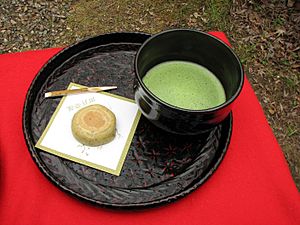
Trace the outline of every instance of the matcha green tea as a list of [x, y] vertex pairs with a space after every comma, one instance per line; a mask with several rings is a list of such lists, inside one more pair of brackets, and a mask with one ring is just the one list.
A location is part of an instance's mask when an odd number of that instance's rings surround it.
[[171, 105], [186, 109], [199, 110], [211, 108], [219, 105], [225, 102], [226, 98], [224, 89], [221, 83], [216, 76], [207, 69], [206, 68], [195, 63], [184, 61], [169, 61], [157, 65], [150, 69], [143, 78], [143, 81], [147, 88], [157, 97]]

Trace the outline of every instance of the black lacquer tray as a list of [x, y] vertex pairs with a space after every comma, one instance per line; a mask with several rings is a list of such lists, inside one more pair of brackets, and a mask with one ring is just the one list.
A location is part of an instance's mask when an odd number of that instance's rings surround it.
[[203, 184], [216, 169], [223, 158], [230, 140], [232, 124], [232, 119], [231, 115], [221, 124], [214, 128], [211, 132], [197, 136], [184, 137], [167, 133], [155, 127], [143, 117], [141, 117], [122, 170], [120, 176], [116, 176], [67, 160], [43, 151], [34, 147], [50, 119], [61, 98], [44, 98], [44, 93], [48, 91], [66, 89], [70, 82], [91, 86], [117, 85], [118, 89], [111, 93], [134, 99], [134, 68], [133, 63], [136, 52], [149, 35], [138, 33], [113, 33], [90, 38], [65, 49], [49, 60], [34, 79], [27, 93], [23, 114], [23, 130], [28, 148], [36, 164], [46, 177], [63, 190], [81, 199], [103, 206], [117, 208], [142, 208], [170, 202], [184, 196]]

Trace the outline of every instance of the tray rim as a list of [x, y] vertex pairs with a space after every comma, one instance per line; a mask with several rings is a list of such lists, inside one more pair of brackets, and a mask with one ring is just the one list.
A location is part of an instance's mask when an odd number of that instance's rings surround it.
[[[89, 203], [100, 206], [115, 209], [140, 209], [149, 208], [154, 206], [163, 205], [177, 200], [184, 197], [196, 189], [208, 180], [208, 179], [216, 170], [224, 158], [231, 140], [233, 122], [232, 113], [223, 121], [229, 120], [228, 130], [228, 134], [226, 138], [225, 144], [222, 148], [222, 152], [220, 152], [219, 158], [216, 158], [217, 152], [216, 154], [210, 163], [207, 169], [203, 172], [204, 176], [201, 177], [201, 179], [191, 186], [176, 194], [152, 201], [139, 203], [122, 204], [118, 203], [110, 203], [97, 200], [85, 196], [70, 189], [57, 179], [55, 177], [43, 162], [43, 161], [37, 153], [36, 149], [30, 137], [26, 130], [26, 114], [28, 106], [29, 99], [34, 87], [34, 84], [36, 84], [38, 79], [51, 64], [60, 57], [63, 57], [63, 54], [67, 53], [80, 45], [84, 45], [87, 41], [88, 42], [105, 37], [123, 35], [137, 35], [144, 36], [145, 40], [152, 36], [146, 33], [136, 32], [113, 32], [86, 38], [69, 46], [64, 48], [55, 54], [45, 62], [33, 79], [26, 93], [25, 101], [23, 105], [22, 120], [22, 129], [26, 144], [31, 156], [41, 172], [45, 175], [47, 179], [64, 192], [73, 196], [80, 200], [83, 200]], [[138, 43], [136, 42], [110, 42], [102, 45], [111, 44], [131, 44]], [[65, 62], [75, 56], [74, 55], [63, 61]], [[83, 48], [85, 49], [75, 53], [77, 54], [89, 48]], [[211, 166], [212, 162], [214, 164]]]

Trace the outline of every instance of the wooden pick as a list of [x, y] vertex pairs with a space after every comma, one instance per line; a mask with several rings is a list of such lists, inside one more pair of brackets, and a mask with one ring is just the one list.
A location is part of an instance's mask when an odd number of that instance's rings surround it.
[[100, 92], [115, 89], [118, 87], [116, 86], [106, 86], [102, 87], [89, 87], [77, 89], [65, 90], [54, 91], [45, 93], [45, 98], [51, 97], [64, 96], [71, 94], [76, 94], [88, 92]]

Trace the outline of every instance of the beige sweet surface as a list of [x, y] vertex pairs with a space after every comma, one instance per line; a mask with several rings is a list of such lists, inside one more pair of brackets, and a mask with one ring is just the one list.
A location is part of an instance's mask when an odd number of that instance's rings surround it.
[[92, 146], [97, 146], [108, 143], [114, 139], [116, 130], [116, 119], [114, 113], [107, 108], [101, 105], [98, 104], [94, 105], [88, 106], [79, 110], [74, 116], [72, 120], [72, 132], [74, 137], [81, 143], [85, 145]]

